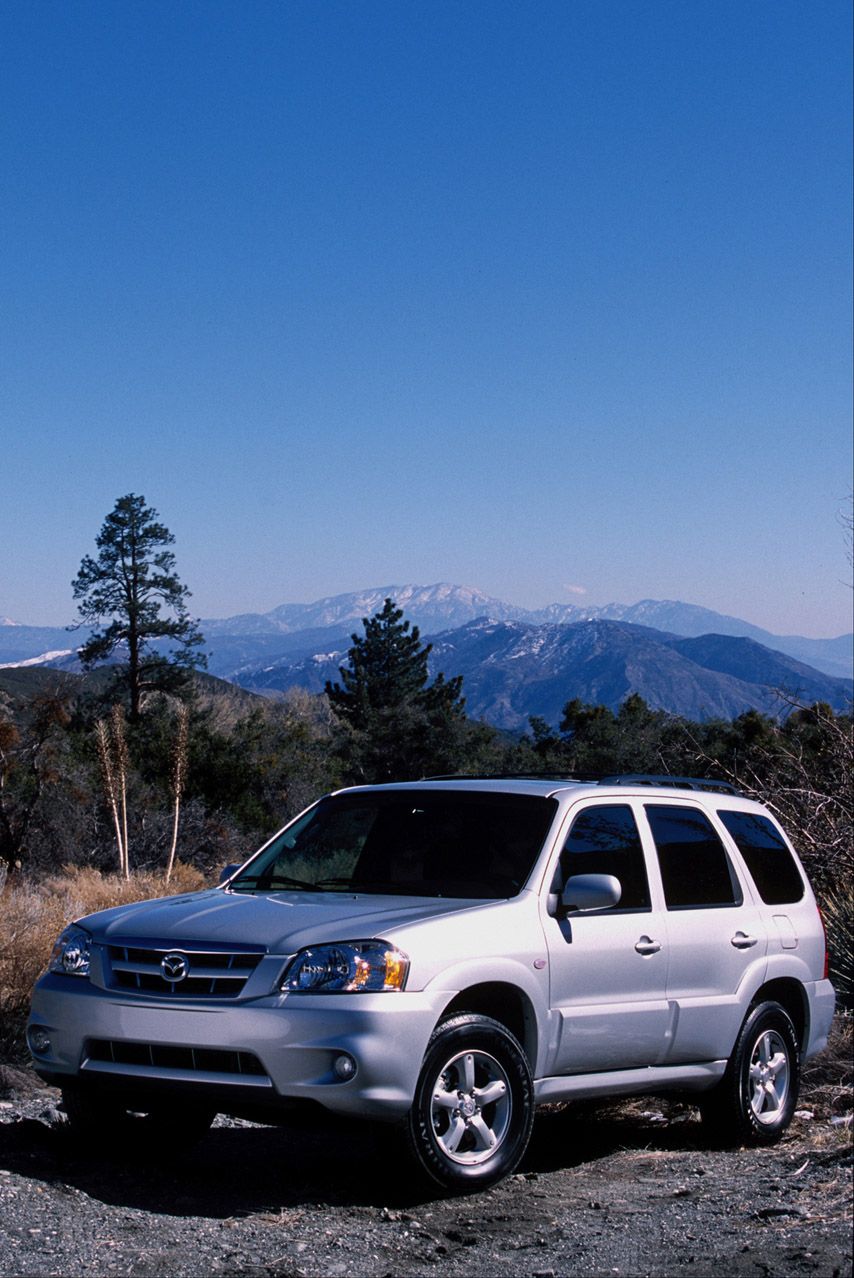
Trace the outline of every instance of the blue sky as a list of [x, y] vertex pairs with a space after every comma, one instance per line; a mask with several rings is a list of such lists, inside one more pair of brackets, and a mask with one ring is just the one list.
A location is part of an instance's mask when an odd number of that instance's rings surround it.
[[220, 616], [385, 583], [456, 581], [526, 605], [677, 597], [738, 615], [781, 633], [832, 634], [850, 628], [851, 573], [840, 516], [851, 491], [851, 17], [847, 2], [610, 0], [409, 2], [55, 3], [9, 1], [0, 11], [0, 245], [3, 305], [0, 309], [0, 613], [34, 624], [72, 620], [71, 580], [118, 495], [142, 492], [176, 535], [178, 567], [200, 616]]

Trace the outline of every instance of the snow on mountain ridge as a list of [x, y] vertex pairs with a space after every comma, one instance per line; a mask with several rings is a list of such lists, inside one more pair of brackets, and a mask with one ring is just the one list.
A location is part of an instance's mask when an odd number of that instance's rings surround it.
[[527, 611], [491, 597], [472, 587], [443, 582], [425, 586], [412, 584], [382, 586], [323, 598], [304, 604], [285, 603], [263, 614], [242, 614], [231, 618], [202, 620], [202, 630], [209, 635], [228, 633], [294, 633], [301, 630], [358, 625], [364, 617], [373, 615], [382, 608], [386, 598], [391, 598], [421, 630], [428, 626], [434, 629], [460, 625], [480, 615], [493, 615], [498, 619], [527, 616]]
[[14, 662], [4, 663], [0, 663], [0, 669], [8, 669], [46, 665], [61, 658], [70, 656], [77, 650], [73, 649], [65, 649], [46, 652], [34, 657]]

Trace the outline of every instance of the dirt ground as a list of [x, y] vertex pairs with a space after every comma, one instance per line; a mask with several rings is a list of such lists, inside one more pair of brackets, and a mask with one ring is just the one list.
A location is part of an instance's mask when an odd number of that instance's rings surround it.
[[167, 1158], [92, 1155], [70, 1136], [56, 1094], [23, 1071], [6, 1072], [5, 1100], [0, 1101], [0, 1275], [217, 1275], [252, 1278], [322, 1278], [326, 1275], [521, 1275], [556, 1278], [560, 1275], [849, 1275], [852, 1269], [850, 1120], [801, 1109], [783, 1143], [769, 1150], [713, 1151], [692, 1109], [647, 1098], [615, 1107], [578, 1106], [540, 1111], [530, 1148], [519, 1173], [490, 1191], [459, 1199], [432, 1193], [412, 1177], [391, 1132], [383, 1128], [327, 1122], [273, 1129], [221, 1120], [196, 1148]]

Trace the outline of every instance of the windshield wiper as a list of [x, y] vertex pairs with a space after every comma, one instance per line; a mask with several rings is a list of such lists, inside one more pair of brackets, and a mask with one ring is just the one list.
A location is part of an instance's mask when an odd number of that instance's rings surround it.
[[437, 897], [443, 894], [433, 888], [429, 888], [424, 884], [408, 882], [395, 883], [387, 879], [377, 879], [375, 880], [363, 880], [352, 884], [352, 892], [361, 893], [368, 895]]
[[270, 875], [260, 874], [261, 875], [241, 876], [231, 885], [232, 889], [251, 884], [262, 890], [270, 888], [274, 883], [278, 883], [303, 890], [318, 890], [318, 884], [285, 875], [277, 874]]
[[355, 894], [397, 894], [401, 885], [393, 885], [388, 879], [381, 878], [371, 879], [354, 879], [350, 877], [323, 878], [317, 882], [316, 886], [321, 889], [340, 887]]

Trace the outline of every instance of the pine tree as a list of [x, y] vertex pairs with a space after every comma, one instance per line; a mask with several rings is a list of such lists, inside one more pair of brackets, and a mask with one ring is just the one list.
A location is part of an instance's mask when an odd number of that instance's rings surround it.
[[144, 497], [130, 494], [118, 499], [96, 539], [98, 557], [85, 556], [73, 584], [81, 624], [98, 625], [109, 618], [107, 627], [92, 634], [79, 650], [82, 663], [88, 669], [119, 651], [127, 660], [120, 668], [120, 678], [127, 686], [131, 722], [139, 719], [142, 695], [146, 690], [178, 687], [190, 668], [207, 665], [205, 656], [196, 650], [204, 641], [185, 604], [190, 593], [175, 573], [175, 556], [167, 547], [174, 544], [174, 536], [157, 519], [157, 512], [146, 505]]
[[460, 748], [461, 728], [465, 722], [461, 675], [447, 680], [440, 674], [429, 684], [428, 657], [433, 645], [421, 643], [418, 626], [412, 627], [391, 599], [386, 599], [382, 610], [373, 617], [363, 619], [364, 635], [353, 634], [347, 665], [339, 668], [341, 683], [326, 682], [326, 692], [336, 717], [348, 730], [341, 748], [354, 779], [372, 781], [412, 778], [431, 768], [442, 770], [453, 767]]

